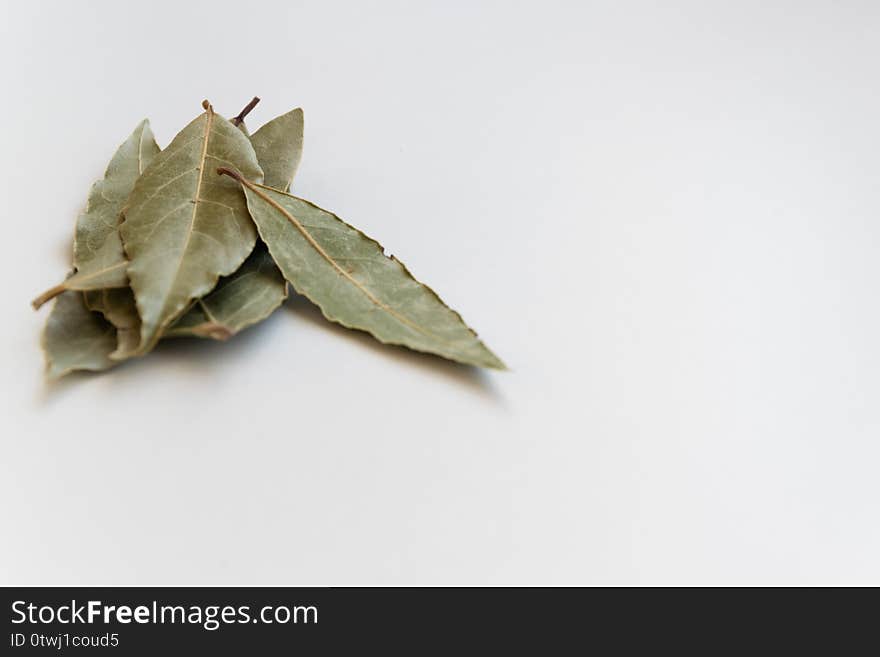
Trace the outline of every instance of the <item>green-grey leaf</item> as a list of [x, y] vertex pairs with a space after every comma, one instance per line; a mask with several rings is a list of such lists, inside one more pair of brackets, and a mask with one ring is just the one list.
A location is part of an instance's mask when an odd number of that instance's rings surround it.
[[137, 353], [142, 355], [153, 347], [163, 331], [197, 299], [212, 290], [220, 277], [233, 273], [252, 251], [257, 237], [243, 195], [235, 183], [216, 174], [217, 167], [231, 165], [262, 181], [262, 172], [248, 138], [228, 121], [215, 113], [206, 100], [205, 112], [186, 126], [154, 160], [135, 184], [120, 229], [125, 249], [130, 261], [127, 271], [141, 320], [140, 340]]
[[382, 246], [331, 213], [301, 199], [248, 180], [232, 170], [220, 169], [223, 173], [239, 180], [246, 194], [248, 207], [260, 234], [275, 261], [295, 290], [317, 304], [328, 319], [348, 327], [367, 331], [381, 342], [406, 346], [415, 350], [434, 354], [462, 363], [504, 370], [504, 364], [477, 337], [457, 313], [447, 307], [433, 291], [416, 280], [397, 259], [385, 256]]
[[106, 170], [103, 178], [95, 183], [90, 191], [86, 208], [77, 219], [74, 243], [74, 268], [76, 273], [34, 300], [33, 305], [37, 307], [65, 289], [90, 290], [114, 287], [125, 287], [128, 283], [125, 270], [127, 263], [118, 230], [121, 212], [138, 178], [160, 150], [151, 132], [148, 120], [143, 120], [115, 153]]
[[270, 121], [258, 129], [250, 138], [264, 173], [263, 184], [282, 191], [287, 191], [291, 184], [301, 160], [303, 143], [303, 111], [297, 108]]
[[81, 274], [100, 253], [108, 239], [113, 241], [116, 252], [120, 259], [124, 259], [124, 252], [117, 232], [121, 211], [133, 188], [136, 181], [160, 150], [150, 129], [149, 121], [145, 119], [140, 123], [129, 137], [118, 149], [108, 165], [104, 178], [95, 183], [90, 193], [86, 210], [78, 217], [74, 243], [74, 262], [77, 272]]
[[110, 355], [116, 347], [116, 332], [113, 326], [96, 313], [91, 311], [85, 306], [82, 293], [78, 291], [65, 291], [58, 296], [49, 315], [42, 339], [42, 344], [45, 354], [49, 378], [58, 378], [74, 370], [104, 370], [115, 364]]
[[[264, 319], [286, 299], [286, 282], [265, 248], [258, 246], [240, 269], [219, 284], [211, 294], [197, 302], [163, 334], [170, 337], [194, 336], [225, 340], [244, 328]], [[264, 172], [264, 183], [275, 188], [287, 190], [301, 160], [303, 128], [302, 111], [297, 109], [273, 119], [250, 137], [260, 165]], [[248, 134], [243, 121], [236, 126], [244, 133]]]
[[222, 280], [212, 293], [198, 300], [162, 337], [196, 336], [224, 340], [267, 317], [283, 302], [287, 295], [286, 282], [263, 244], [259, 243], [240, 269], [231, 276]]

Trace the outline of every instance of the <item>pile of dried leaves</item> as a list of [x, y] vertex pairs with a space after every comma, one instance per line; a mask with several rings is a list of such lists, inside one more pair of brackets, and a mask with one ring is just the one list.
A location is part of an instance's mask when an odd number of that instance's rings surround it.
[[287, 283], [319, 307], [326, 318], [350, 328], [366, 331], [383, 343], [401, 345], [466, 364], [501, 369], [504, 365], [477, 337], [456, 312], [447, 307], [431, 289], [417, 281], [397, 259], [385, 255], [381, 245], [331, 213], [287, 192], [301, 159], [304, 114], [298, 108], [276, 118], [249, 135], [242, 119], [259, 101], [255, 98], [235, 119], [225, 120], [205, 100], [203, 113], [184, 128], [163, 151], [157, 144], [145, 119], [112, 157], [104, 176], [92, 187], [86, 208], [77, 218], [72, 271], [64, 281], [33, 301], [35, 308], [56, 297], [42, 339], [51, 378], [76, 370], [103, 370], [130, 357], [146, 355], [163, 337], [192, 336], [223, 340], [268, 317], [287, 297]]

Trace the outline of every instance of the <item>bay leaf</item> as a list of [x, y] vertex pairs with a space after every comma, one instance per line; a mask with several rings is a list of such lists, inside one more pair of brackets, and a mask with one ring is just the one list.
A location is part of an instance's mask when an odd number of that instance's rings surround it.
[[224, 340], [269, 316], [287, 298], [287, 284], [264, 244], [258, 243], [253, 252], [235, 274], [222, 280], [210, 294], [200, 299], [164, 333], [163, 337], [196, 336]]
[[215, 167], [231, 165], [257, 180], [262, 180], [262, 172], [248, 138], [227, 120], [215, 113], [206, 100], [202, 105], [206, 111], [186, 126], [154, 160], [137, 181], [130, 197], [120, 231], [130, 263], [127, 270], [141, 320], [140, 338], [136, 353], [140, 355], [150, 350], [167, 327], [189, 307], [192, 301], [210, 292], [220, 277], [233, 273], [253, 250], [257, 235], [238, 185], [215, 174]]
[[62, 292], [55, 301], [48, 317], [42, 338], [42, 346], [45, 354], [48, 376], [54, 379], [76, 370], [102, 370], [113, 366], [116, 362], [109, 357], [117, 345], [115, 328], [99, 314], [89, 310], [85, 305], [82, 292], [69, 290]]
[[[265, 248], [259, 245], [240, 269], [218, 285], [214, 292], [194, 304], [164, 335], [171, 337], [194, 336], [225, 340], [246, 327], [265, 319], [287, 297], [286, 282]], [[260, 165], [264, 172], [264, 183], [275, 188], [286, 190], [291, 183], [301, 159], [303, 138], [303, 114], [301, 109], [295, 109], [268, 122], [250, 137]], [[244, 123], [240, 117], [250, 111], [256, 103], [252, 101], [232, 122], [247, 135]]]
[[128, 283], [126, 272], [127, 262], [118, 230], [122, 209], [138, 178], [160, 150], [150, 129], [149, 122], [145, 118], [119, 147], [108, 165], [103, 178], [92, 185], [85, 210], [77, 218], [74, 245], [74, 268], [76, 273], [36, 298], [32, 303], [35, 309], [64, 290], [93, 290], [115, 287], [125, 287]]
[[299, 166], [302, 157], [304, 123], [302, 110], [297, 108], [273, 119], [259, 128], [250, 138], [264, 174], [263, 184], [282, 191], [288, 190]]
[[447, 307], [431, 289], [417, 281], [397, 259], [385, 255], [382, 246], [333, 214], [297, 197], [249, 180], [239, 172], [222, 167], [217, 171], [239, 181], [246, 195], [248, 207], [261, 237], [275, 261], [295, 290], [320, 307], [325, 317], [344, 326], [367, 331], [382, 343], [402, 345], [417, 351], [435, 354], [460, 363], [505, 370], [504, 364], [477, 337], [456, 312]]

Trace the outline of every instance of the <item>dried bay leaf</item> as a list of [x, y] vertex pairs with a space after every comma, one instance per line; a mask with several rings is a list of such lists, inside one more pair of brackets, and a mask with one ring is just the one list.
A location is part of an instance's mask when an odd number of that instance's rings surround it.
[[150, 350], [166, 328], [190, 306], [192, 301], [210, 292], [220, 277], [231, 274], [242, 264], [254, 247], [257, 236], [238, 185], [213, 173], [217, 166], [232, 166], [262, 181], [262, 172], [248, 138], [227, 120], [215, 113], [205, 100], [205, 112], [186, 126], [154, 160], [135, 184], [120, 229], [125, 249], [130, 261], [127, 271], [141, 320], [140, 338], [136, 353], [140, 355]]
[[461, 363], [504, 370], [504, 364], [477, 337], [456, 312], [447, 307], [433, 291], [416, 280], [397, 259], [385, 256], [382, 246], [332, 214], [306, 201], [249, 180], [239, 172], [222, 167], [217, 171], [238, 180], [245, 192], [249, 209], [260, 235], [276, 263], [295, 290], [319, 306], [327, 319], [348, 327], [366, 331], [383, 343], [401, 345], [420, 351], [435, 354]]
[[102, 370], [113, 366], [116, 362], [109, 357], [117, 345], [115, 328], [98, 314], [89, 310], [85, 305], [82, 292], [77, 291], [63, 291], [57, 298], [50, 312], [42, 337], [42, 344], [46, 358], [47, 372], [50, 378], [58, 378], [76, 370]]
[[286, 282], [263, 243], [259, 243], [240, 269], [233, 275], [221, 281], [210, 294], [200, 299], [166, 331], [163, 337], [195, 336], [224, 340], [269, 316], [287, 297]]
[[74, 275], [67, 278], [63, 283], [48, 290], [33, 301], [35, 309], [65, 289], [94, 290], [115, 287], [124, 287], [128, 285], [126, 270], [127, 262], [118, 230], [121, 212], [138, 178], [160, 151], [150, 128], [148, 120], [143, 120], [117, 150], [108, 165], [103, 178], [95, 183], [90, 191], [86, 208], [77, 219], [74, 243]]
[[[287, 295], [286, 282], [263, 244], [258, 245], [247, 261], [231, 276], [220, 282], [213, 292], [197, 302], [164, 333], [170, 337], [194, 336], [225, 340], [245, 328], [266, 318], [283, 302]], [[268, 122], [250, 137], [260, 165], [264, 172], [264, 184], [284, 191], [290, 186], [301, 159], [303, 139], [303, 112], [297, 108]], [[247, 135], [241, 116], [248, 113], [256, 103], [252, 100], [232, 122]]]
[[104, 179], [97, 182], [91, 191], [87, 208], [77, 221], [74, 245], [74, 263], [78, 276], [95, 269], [89, 265], [108, 247], [108, 239], [112, 244], [112, 251], [119, 260], [124, 260], [124, 253], [118, 231], [122, 209], [133, 189], [137, 179], [160, 151], [150, 128], [149, 121], [145, 119], [137, 127], [132, 134], [119, 148], [109, 164]]
[[282, 191], [288, 190], [299, 166], [302, 157], [304, 123], [302, 110], [297, 108], [270, 121], [259, 128], [250, 138], [264, 174], [263, 184]]

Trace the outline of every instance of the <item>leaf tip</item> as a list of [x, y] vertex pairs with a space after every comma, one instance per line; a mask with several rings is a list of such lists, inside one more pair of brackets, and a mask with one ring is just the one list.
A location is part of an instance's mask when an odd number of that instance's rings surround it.
[[203, 109], [209, 112], [210, 112], [214, 111], [210, 103], [207, 99], [206, 99], [202, 101], [202, 105]]
[[508, 366], [497, 356], [486, 348], [488, 358], [482, 363], [482, 366], [497, 371], [510, 371]]

